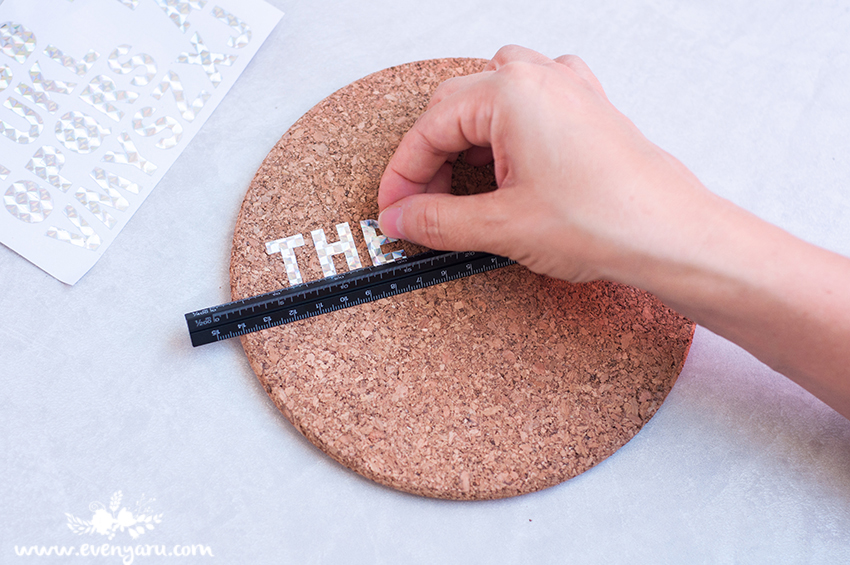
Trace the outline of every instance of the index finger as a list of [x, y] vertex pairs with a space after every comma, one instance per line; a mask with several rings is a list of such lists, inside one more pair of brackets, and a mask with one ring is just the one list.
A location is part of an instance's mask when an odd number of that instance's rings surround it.
[[479, 80], [471, 82], [442, 100], [423, 113], [411, 129], [406, 133], [384, 171], [379, 188], [378, 203], [381, 210], [405, 197], [426, 192], [442, 166], [448, 161], [450, 156], [474, 146], [489, 146], [492, 97], [487, 76], [481, 76]]

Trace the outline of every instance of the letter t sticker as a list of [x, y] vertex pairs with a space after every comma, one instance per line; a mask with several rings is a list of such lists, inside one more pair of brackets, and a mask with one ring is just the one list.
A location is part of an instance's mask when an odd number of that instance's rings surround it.
[[279, 252], [283, 259], [289, 283], [293, 286], [303, 282], [294, 250], [296, 247], [300, 247], [304, 245], [304, 240], [301, 234], [297, 234], [286, 238], [272, 241], [266, 243], [267, 254], [272, 255]]

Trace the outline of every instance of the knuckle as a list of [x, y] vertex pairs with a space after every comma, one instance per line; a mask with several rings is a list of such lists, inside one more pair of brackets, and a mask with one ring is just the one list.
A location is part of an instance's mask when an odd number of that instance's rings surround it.
[[584, 61], [578, 56], [573, 54], [563, 54], [554, 61], [564, 64], [568, 66], [575, 64], [581, 65], [585, 65]]
[[439, 103], [450, 95], [454, 88], [454, 84], [457, 83], [456, 78], [458, 77], [452, 77], [439, 84], [433, 91], [427, 107], [428, 110]]
[[445, 238], [443, 233], [442, 216], [442, 209], [437, 200], [429, 200], [420, 210], [417, 219], [416, 231], [420, 234], [424, 244], [435, 249], [444, 249], [445, 245]]
[[497, 67], [505, 64], [514, 59], [518, 52], [522, 51], [522, 48], [514, 44], [510, 44], [502, 47], [498, 50], [491, 60], [492, 63]]

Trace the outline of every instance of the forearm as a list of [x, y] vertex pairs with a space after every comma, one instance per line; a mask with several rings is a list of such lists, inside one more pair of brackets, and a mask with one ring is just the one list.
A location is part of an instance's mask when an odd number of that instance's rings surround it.
[[[669, 256], [654, 260], [654, 268], [642, 270], [639, 285], [657, 294], [663, 301], [700, 324], [740, 345], [768, 365], [795, 381], [846, 417], [850, 418], [850, 260], [807, 243], [723, 200], [716, 198], [702, 203], [699, 221], [690, 221], [677, 245], [681, 250], [678, 257]], [[693, 244], [690, 251], [685, 250], [690, 240]], [[696, 228], [706, 231], [688, 233]]]

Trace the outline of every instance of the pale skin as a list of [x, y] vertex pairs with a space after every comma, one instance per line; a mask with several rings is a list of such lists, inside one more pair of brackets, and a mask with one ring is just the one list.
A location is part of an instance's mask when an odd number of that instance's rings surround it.
[[[510, 46], [501, 49], [481, 73], [449, 80], [438, 87], [426, 111], [402, 140], [382, 177], [379, 193], [380, 226], [385, 235], [406, 239], [434, 249], [484, 251], [510, 257], [535, 272], [574, 282], [607, 279], [643, 288], [699, 324], [741, 346], [769, 366], [793, 380], [850, 419], [850, 260], [801, 240], [710, 192], [683, 164], [645, 138], [637, 128], [609, 102], [599, 82], [581, 58], [569, 55], [551, 59], [525, 48]], [[494, 163], [498, 190], [469, 197], [450, 195], [451, 163], [463, 152], [471, 164]]]

